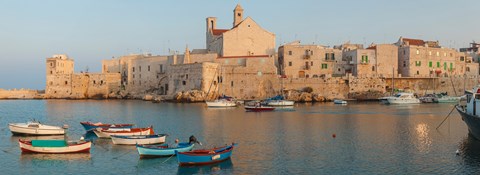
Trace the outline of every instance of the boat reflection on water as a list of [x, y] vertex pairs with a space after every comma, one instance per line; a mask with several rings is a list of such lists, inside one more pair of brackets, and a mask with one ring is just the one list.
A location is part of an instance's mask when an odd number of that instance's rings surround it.
[[27, 153], [23, 153], [20, 155], [20, 159], [23, 163], [23, 161], [64, 161], [68, 162], [73, 161], [89, 161], [91, 158], [91, 154], [87, 153], [83, 153], [63, 154], [43, 154]]
[[480, 163], [479, 165], [480, 159], [480, 141], [475, 139], [474, 137], [469, 134], [468, 133], [468, 137], [464, 138], [459, 147], [459, 153], [462, 157], [464, 161], [468, 166], [480, 168]]
[[233, 170], [233, 164], [231, 160], [232, 159], [230, 159], [217, 163], [209, 165], [195, 166], [178, 166], [178, 170], [177, 174], [179, 175], [188, 174], [230, 174]]
[[295, 110], [294, 106], [275, 106], [275, 111], [295, 111]]
[[65, 137], [64, 135], [60, 135], [42, 136], [19, 136], [13, 135], [10, 138], [10, 140], [12, 143], [16, 143], [17, 147], [18, 145], [18, 141], [19, 139], [34, 140], [60, 140], [65, 139]]

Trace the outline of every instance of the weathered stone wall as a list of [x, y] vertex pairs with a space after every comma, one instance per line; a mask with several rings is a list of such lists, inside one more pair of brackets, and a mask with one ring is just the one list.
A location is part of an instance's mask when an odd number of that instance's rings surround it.
[[275, 55], [275, 34], [269, 32], [262, 28], [250, 18], [248, 17], [240, 23], [240, 24], [228, 31], [224, 33], [222, 38], [223, 44], [223, 51], [222, 56], [231, 56], [254, 55]]
[[120, 73], [107, 73], [103, 74], [99, 73], [98, 74], [86, 73], [81, 73], [79, 74], [66, 74], [48, 75], [51, 81], [47, 85], [46, 91], [45, 98], [69, 98], [73, 99], [94, 98], [111, 98], [108, 94], [118, 94], [120, 85]]
[[12, 89], [10, 90], [0, 89], [0, 99], [38, 99], [43, 98], [43, 95], [40, 94], [38, 90], [20, 89]]
[[333, 99], [335, 98], [344, 99], [348, 97], [348, 92], [349, 88], [347, 83], [346, 78], [338, 77], [326, 77], [324, 78], [286, 78], [278, 81], [283, 81], [283, 85], [285, 90], [291, 90], [304, 91], [305, 88], [308, 87], [312, 88], [312, 93], [324, 97], [328, 99]]
[[[446, 92], [450, 95], [459, 96], [464, 94], [464, 89], [469, 90], [480, 83], [480, 80], [478, 76], [470, 76], [466, 78], [462, 76], [455, 76], [451, 77], [427, 78], [394, 78], [394, 85], [395, 89], [411, 90], [421, 96], [427, 93], [435, 93]], [[391, 92], [392, 84], [392, 78], [386, 79], [386, 86], [387, 92]]]

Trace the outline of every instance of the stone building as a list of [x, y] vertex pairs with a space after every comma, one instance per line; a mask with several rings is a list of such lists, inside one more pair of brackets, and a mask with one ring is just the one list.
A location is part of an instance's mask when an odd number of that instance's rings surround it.
[[294, 42], [290, 43], [280, 46], [278, 50], [278, 58], [280, 73], [285, 76], [289, 78], [306, 78], [331, 77], [333, 74], [340, 75], [343, 73], [337, 66], [342, 57], [342, 51], [339, 49], [329, 48], [324, 46], [318, 45], [301, 45], [299, 41]]
[[[273, 87], [276, 83], [271, 83], [277, 79], [277, 69], [275, 65], [275, 35], [262, 28], [250, 17], [243, 18], [243, 10], [239, 4], [234, 9], [234, 18], [233, 27], [229, 29], [217, 29], [216, 17], [206, 17], [206, 49], [194, 49], [190, 51], [187, 47], [182, 55], [176, 52], [172, 55], [164, 56], [140, 55], [130, 55], [102, 61], [102, 73], [109, 73], [113, 72], [121, 74], [121, 89], [132, 96], [140, 96], [150, 93], [162, 95], [174, 95], [179, 92], [193, 90], [199, 90], [211, 94], [225, 94], [234, 96], [238, 98], [251, 98], [246, 94], [257, 94], [259, 99], [276, 91]], [[257, 88], [260, 82], [261, 88]]]
[[473, 69], [478, 70], [478, 65], [474, 68], [462, 68], [462, 64], [459, 65], [459, 62], [465, 62], [465, 55], [460, 53], [454, 49], [441, 47], [438, 41], [427, 41], [416, 39], [412, 39], [400, 37], [400, 38], [396, 44], [399, 47], [398, 52], [398, 68], [401, 75], [405, 77], [434, 77], [454, 75], [464, 75], [467, 69]]
[[347, 71], [352, 73], [353, 76], [371, 76], [388, 77], [392, 77], [393, 74], [398, 74], [393, 71], [397, 71], [398, 53], [398, 47], [394, 45], [388, 44], [378, 44], [376, 45], [372, 45], [366, 49], [353, 49], [344, 51], [344, 57], [348, 64]]
[[46, 59], [46, 81], [45, 98], [70, 98], [74, 99], [89, 98], [109, 98], [109, 95], [113, 95], [119, 93], [120, 81], [120, 73], [74, 73], [74, 60], [65, 55], [53, 55], [55, 56]]

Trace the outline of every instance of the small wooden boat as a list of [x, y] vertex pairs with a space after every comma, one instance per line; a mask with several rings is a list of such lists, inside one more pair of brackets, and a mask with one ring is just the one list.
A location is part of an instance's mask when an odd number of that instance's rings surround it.
[[105, 129], [101, 128], [97, 128], [93, 130], [97, 137], [102, 138], [109, 138], [113, 135], [127, 136], [142, 135], [152, 135], [154, 134], [153, 127], [149, 127], [147, 128], [109, 128]]
[[347, 101], [338, 99], [336, 99], [332, 102], [334, 102], [334, 104], [347, 104]]
[[85, 130], [89, 131], [96, 128], [132, 128], [134, 124], [105, 124], [100, 122], [96, 123], [88, 122], [80, 122], [80, 123], [85, 129]]
[[175, 148], [168, 147], [168, 145], [167, 144], [159, 145], [137, 145], [136, 147], [141, 159], [142, 158], [157, 157], [161, 157], [175, 155], [175, 151], [179, 152], [183, 152], [190, 151], [192, 150], [195, 144], [193, 143], [189, 144], [191, 143], [184, 142], [186, 143], [179, 143], [177, 147]]
[[275, 107], [264, 106], [262, 105], [260, 106], [244, 106], [244, 108], [248, 111], [258, 112], [267, 111], [271, 111], [275, 110]]
[[210, 107], [236, 107], [237, 105], [235, 101], [234, 100], [226, 99], [216, 99], [218, 100], [210, 101], [206, 101], [207, 106]]
[[21, 149], [22, 153], [47, 153], [52, 154], [75, 153], [83, 153], [81, 152], [89, 153], [90, 151], [91, 146], [91, 142], [89, 141], [67, 142], [66, 140], [25, 140], [19, 139], [19, 145]]
[[54, 126], [41, 124], [40, 122], [34, 121], [29, 121], [31, 122], [23, 123], [10, 123], [9, 126], [10, 131], [15, 135], [61, 135], [65, 134], [65, 131], [66, 127], [64, 127]]
[[175, 151], [176, 156], [178, 161], [181, 166], [184, 165], [200, 165], [211, 164], [219, 162], [226, 160], [230, 158], [233, 151], [234, 146], [237, 144], [233, 144], [228, 146], [217, 148], [202, 150], [197, 150], [185, 152], [181, 152]]
[[167, 135], [165, 134], [159, 134], [155, 135], [139, 135], [129, 136], [113, 135], [111, 136], [113, 144], [129, 145], [142, 144], [155, 144], [164, 143]]

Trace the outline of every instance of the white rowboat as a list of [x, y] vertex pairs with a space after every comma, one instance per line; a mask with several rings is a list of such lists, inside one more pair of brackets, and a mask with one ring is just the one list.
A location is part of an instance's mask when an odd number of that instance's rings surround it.
[[160, 134], [156, 135], [151, 135], [131, 136], [123, 136], [113, 135], [111, 136], [113, 144], [127, 145], [131, 145], [142, 144], [140, 145], [149, 144], [155, 144], [164, 143], [167, 135], [165, 134]]

